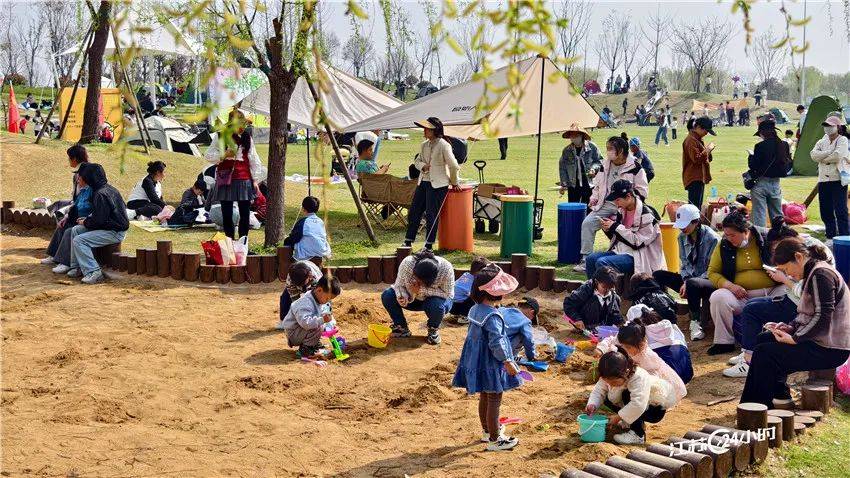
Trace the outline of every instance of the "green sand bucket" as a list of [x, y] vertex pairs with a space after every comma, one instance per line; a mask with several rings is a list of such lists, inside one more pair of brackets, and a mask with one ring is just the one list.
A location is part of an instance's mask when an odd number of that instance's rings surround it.
[[579, 432], [582, 442], [591, 443], [603, 442], [605, 440], [606, 430], [608, 420], [607, 416], [600, 414], [594, 414], [591, 416], [584, 414], [580, 414], [577, 419], [579, 426]]

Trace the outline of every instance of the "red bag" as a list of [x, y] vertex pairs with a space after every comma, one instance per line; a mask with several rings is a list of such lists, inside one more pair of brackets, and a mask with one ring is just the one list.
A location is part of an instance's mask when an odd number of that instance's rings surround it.
[[223, 265], [223, 262], [221, 250], [218, 241], [212, 240], [208, 240], [201, 243], [202, 248], [205, 254], [206, 264], [211, 265]]
[[210, 240], [202, 242], [201, 244], [205, 254], [207, 265], [236, 265], [236, 258], [233, 246], [233, 242], [230, 238], [219, 232], [214, 235]]
[[807, 211], [805, 206], [801, 204], [791, 202], [793, 203], [787, 203], [782, 205], [783, 214], [785, 218], [785, 222], [790, 225], [801, 225], [807, 223]]

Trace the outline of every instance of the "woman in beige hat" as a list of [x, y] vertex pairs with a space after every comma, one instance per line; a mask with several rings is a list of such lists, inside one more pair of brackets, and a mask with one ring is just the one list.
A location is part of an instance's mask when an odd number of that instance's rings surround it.
[[602, 165], [602, 159], [596, 145], [590, 141], [591, 137], [585, 130], [576, 124], [572, 124], [569, 129], [562, 134], [562, 138], [569, 139], [570, 143], [563, 150], [559, 162], [560, 184], [560, 194], [567, 192], [569, 202], [588, 203], [592, 190], [592, 178]]

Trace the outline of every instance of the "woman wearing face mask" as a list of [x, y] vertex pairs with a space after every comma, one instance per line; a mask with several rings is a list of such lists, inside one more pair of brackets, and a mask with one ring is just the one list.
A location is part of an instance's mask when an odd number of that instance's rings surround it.
[[778, 296], [786, 293], [785, 286], [776, 283], [768, 274], [763, 266], [770, 263], [771, 253], [764, 228], [755, 228], [746, 217], [746, 211], [742, 209], [735, 209], [722, 221], [723, 238], [713, 252], [709, 265], [708, 278], [717, 289], [710, 297], [710, 308], [715, 330], [713, 344], [706, 352], [710, 355], [732, 353], [735, 349], [735, 335], [733, 331], [733, 316], [739, 314], [748, 300], [757, 297]]
[[585, 130], [574, 123], [568, 130], [563, 133], [562, 137], [571, 141], [563, 150], [559, 161], [560, 185], [560, 194], [567, 192], [569, 202], [578, 202], [586, 204], [589, 202], [592, 190], [591, 183], [593, 177], [602, 165], [602, 158], [599, 153], [598, 148], [594, 143], [590, 141], [591, 137]]
[[832, 369], [844, 363], [850, 355], [850, 291], [839, 273], [826, 262], [827, 257], [824, 248], [817, 246], [806, 247], [805, 243], [798, 238], [789, 238], [781, 241], [775, 249], [774, 258], [777, 269], [802, 284], [802, 292], [796, 317], [789, 324], [769, 322], [764, 327], [767, 331], [759, 335], [743, 392], [741, 402], [761, 403], [772, 409], [774, 399], [786, 399], [791, 398], [786, 382], [788, 374], [801, 371]]
[[850, 150], [848, 150], [848, 138], [839, 134], [839, 128], [843, 123], [842, 119], [836, 116], [830, 116], [822, 123], [825, 134], [816, 144], [811, 153], [811, 159], [818, 163], [818, 194], [820, 213], [826, 229], [826, 235], [830, 240], [837, 235], [843, 236], [850, 235], [850, 223], [848, 219], [847, 197], [848, 185], [843, 185], [840, 176], [840, 168], [850, 168]]
[[630, 152], [628, 140], [620, 136], [613, 136], [606, 142], [606, 158], [603, 163], [601, 170], [596, 174], [592, 193], [589, 202], [590, 213], [584, 219], [581, 229], [581, 261], [573, 270], [579, 272], [586, 272], [586, 258], [593, 250], [596, 234], [602, 227], [602, 219], [614, 217], [619, 210], [612, 200], [605, 199], [611, 192], [612, 185], [620, 179], [628, 180], [632, 185], [634, 194], [643, 201], [648, 197], [648, 183], [646, 172]]

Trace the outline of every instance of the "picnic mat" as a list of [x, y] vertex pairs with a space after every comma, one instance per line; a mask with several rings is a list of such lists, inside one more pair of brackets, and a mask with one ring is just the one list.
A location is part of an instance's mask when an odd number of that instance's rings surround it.
[[[172, 226], [164, 225], [152, 220], [142, 221], [134, 220], [129, 223], [147, 232], [151, 232], [152, 233], [191, 228], [188, 225], [176, 225]], [[209, 228], [214, 227], [214, 224], [193, 224], [192, 228]]]

